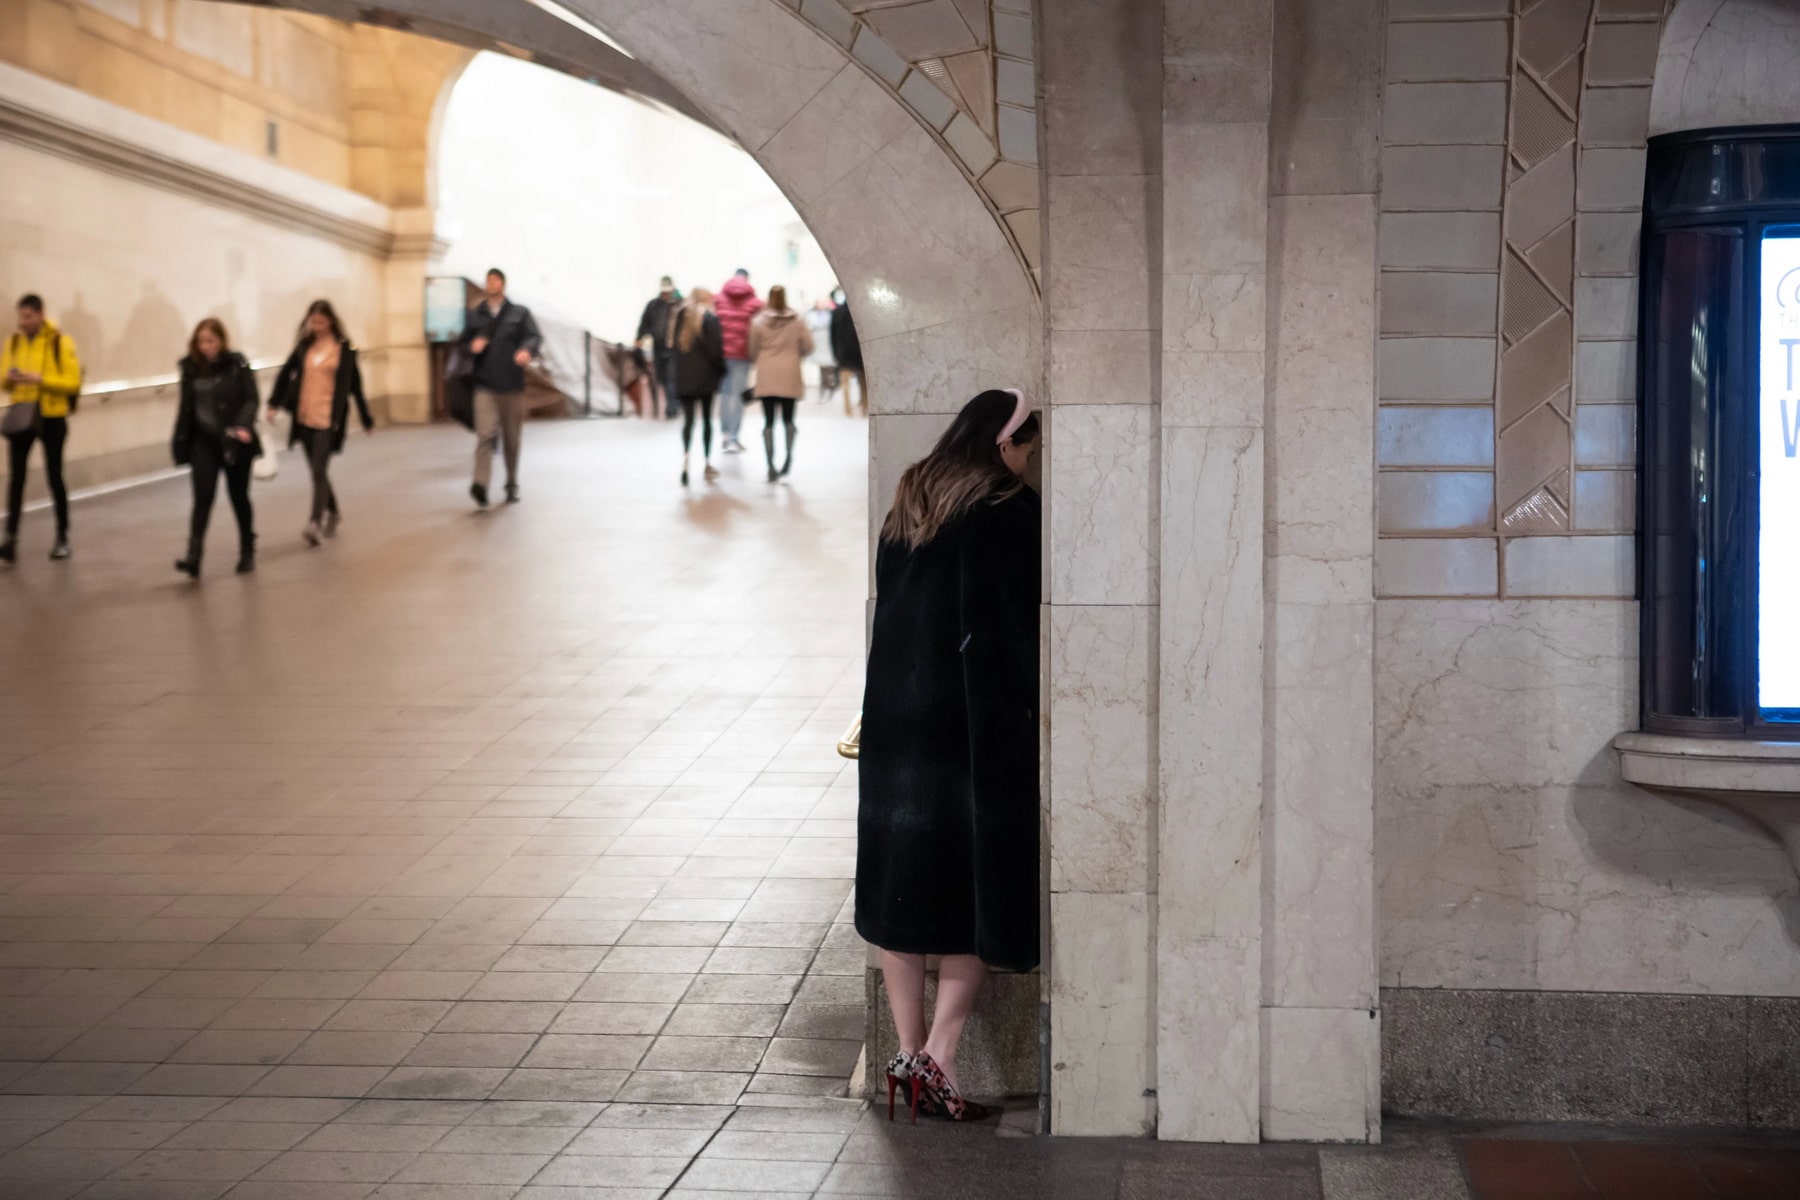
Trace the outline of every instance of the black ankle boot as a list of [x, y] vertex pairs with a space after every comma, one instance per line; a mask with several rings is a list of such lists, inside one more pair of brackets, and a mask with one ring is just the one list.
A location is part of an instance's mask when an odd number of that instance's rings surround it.
[[763, 432], [763, 438], [768, 471], [767, 477], [769, 482], [775, 482], [779, 477], [779, 473], [776, 468], [774, 457], [774, 433], [772, 428], [765, 428]]
[[14, 538], [8, 537], [0, 545], [0, 562], [11, 564], [15, 562], [16, 556], [16, 544]]
[[198, 579], [201, 573], [202, 543], [199, 539], [190, 539], [185, 557], [175, 561], [174, 568], [194, 579]]
[[249, 534], [242, 538], [240, 544], [240, 556], [237, 562], [235, 570], [237, 574], [246, 574], [255, 571], [255, 548], [256, 538], [254, 534]]
[[785, 429], [786, 435], [786, 450], [784, 463], [780, 471], [780, 476], [785, 477], [790, 473], [793, 461], [794, 443], [798, 432], [794, 425], [787, 425]]

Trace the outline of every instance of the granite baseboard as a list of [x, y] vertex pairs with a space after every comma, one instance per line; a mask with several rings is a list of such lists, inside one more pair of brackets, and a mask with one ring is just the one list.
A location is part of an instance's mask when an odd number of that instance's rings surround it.
[[[1035, 1096], [1040, 1086], [1039, 1018], [1041, 978], [1038, 974], [995, 973], [988, 975], [960, 1043], [957, 1066], [960, 1086], [972, 1096]], [[879, 1082], [882, 1068], [898, 1048], [880, 972], [872, 968], [865, 973], [868, 996], [868, 1076], [871, 1095]], [[929, 1015], [935, 1002], [935, 976], [926, 977], [926, 1010]]]
[[1382, 989], [1382, 1111], [1392, 1116], [1779, 1129], [1800, 1129], [1800, 998], [1426, 989]]

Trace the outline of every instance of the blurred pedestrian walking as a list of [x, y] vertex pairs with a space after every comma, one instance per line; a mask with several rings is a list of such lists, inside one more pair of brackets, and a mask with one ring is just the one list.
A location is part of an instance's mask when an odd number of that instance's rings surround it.
[[683, 415], [681, 484], [688, 486], [691, 446], [696, 414], [703, 420], [702, 437], [705, 479], [710, 482], [717, 478], [718, 472], [711, 462], [713, 399], [727, 370], [720, 319], [711, 309], [715, 298], [707, 289], [697, 288], [680, 310], [675, 344], [676, 352], [675, 383]]
[[342, 513], [329, 474], [331, 458], [343, 450], [352, 401], [365, 432], [373, 433], [374, 423], [365, 395], [356, 348], [347, 337], [331, 302], [322, 298], [310, 304], [295, 347], [277, 379], [270, 400], [270, 409], [287, 411], [291, 417], [290, 445], [302, 445], [312, 478], [312, 500], [309, 520], [302, 535], [312, 547], [337, 533]]
[[179, 362], [179, 399], [171, 449], [174, 463], [190, 467], [193, 498], [186, 555], [174, 563], [175, 569], [197, 580], [200, 576], [206, 535], [221, 473], [224, 477], [239, 533], [238, 574], [254, 571], [256, 537], [250, 492], [253, 463], [264, 451], [255, 429], [261, 403], [253, 370], [246, 357], [230, 348], [227, 330], [216, 317], [201, 320], [192, 334], [186, 355]]
[[10, 401], [0, 422], [0, 431], [9, 439], [9, 481], [5, 539], [0, 544], [0, 562], [14, 563], [30, 450], [41, 439], [46, 475], [54, 506], [57, 534], [49, 557], [54, 560], [69, 559], [69, 502], [63, 474], [64, 451], [68, 434], [68, 419], [76, 411], [83, 371], [75, 342], [45, 315], [44, 301], [37, 294], [26, 294], [17, 305], [18, 331], [9, 337], [0, 356], [0, 385]]
[[744, 269], [740, 269], [722, 286], [716, 302], [716, 310], [722, 333], [726, 370], [720, 393], [719, 422], [726, 452], [737, 453], [744, 449], [739, 438], [742, 420], [744, 395], [749, 388], [750, 359], [749, 332], [751, 322], [763, 306]]
[[[763, 406], [764, 424], [763, 435], [769, 483], [786, 476], [792, 468], [796, 426], [796, 408], [805, 388], [802, 363], [815, 350], [812, 336], [801, 316], [788, 306], [785, 288], [779, 284], [770, 289], [768, 305], [753, 320], [748, 347], [755, 369], [755, 394]], [[774, 426], [778, 414], [784, 429], [785, 453], [782, 467], [776, 468]]]

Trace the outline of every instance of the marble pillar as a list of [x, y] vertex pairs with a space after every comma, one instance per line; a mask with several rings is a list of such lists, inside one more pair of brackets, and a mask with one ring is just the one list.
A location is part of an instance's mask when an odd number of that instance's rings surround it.
[[1271, 1140], [1376, 1140], [1379, 1135], [1379, 1060], [1373, 867], [1374, 639], [1373, 572], [1378, 120], [1382, 7], [1378, 0], [1279, 0], [1276, 6], [1269, 251], [1266, 600], [1267, 793], [1263, 813], [1262, 1135]]
[[1052, 737], [1048, 761], [1050, 893], [1051, 1130], [1074, 1135], [1145, 1135], [1156, 1127], [1152, 1025], [1154, 986], [1155, 669], [1159, 546], [1156, 536], [1158, 414], [1155, 345], [1161, 266], [1155, 255], [1160, 199], [1160, 8], [1129, 0], [1102, 0], [1088, 5], [1040, 5], [1040, 57], [1044, 95], [1045, 255], [1050, 433], [1047, 445], [1049, 599], [1046, 664]]
[[377, 337], [369, 348], [378, 376], [371, 391], [383, 400], [382, 420], [403, 423], [423, 423], [431, 420], [430, 349], [425, 339], [424, 320], [425, 282], [432, 256], [444, 248], [435, 234], [435, 212], [428, 206], [393, 211], [393, 245], [383, 265], [383, 308]]
[[1159, 798], [1156, 1035], [1159, 1136], [1171, 1140], [1254, 1141], [1259, 1138], [1263, 919], [1265, 422], [1267, 358], [1268, 164], [1272, 12], [1269, 0], [1165, 0], [1163, 18], [1162, 426], [1160, 540]]

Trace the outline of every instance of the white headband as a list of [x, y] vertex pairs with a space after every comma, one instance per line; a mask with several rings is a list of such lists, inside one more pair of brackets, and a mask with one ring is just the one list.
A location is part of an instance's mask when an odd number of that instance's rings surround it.
[[1031, 413], [1031, 408], [1022, 390], [1015, 388], [1003, 389], [1015, 397], [1016, 402], [1015, 409], [1011, 417], [1001, 430], [996, 440], [997, 445], [1004, 445], [1023, 424]]

